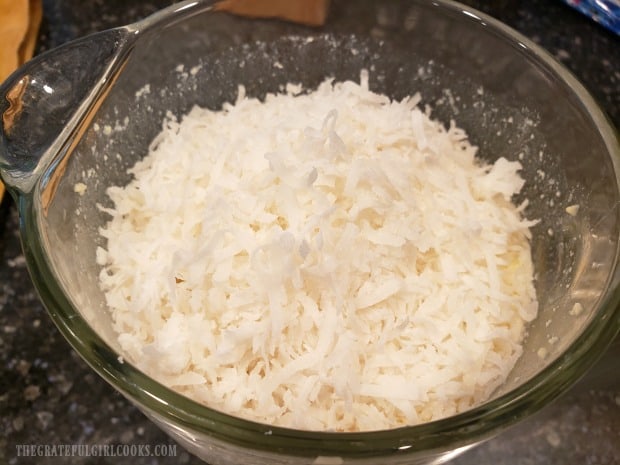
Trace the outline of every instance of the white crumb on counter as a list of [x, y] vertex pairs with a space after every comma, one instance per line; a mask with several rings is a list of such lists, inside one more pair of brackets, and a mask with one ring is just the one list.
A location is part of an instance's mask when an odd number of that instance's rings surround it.
[[580, 207], [578, 204], [574, 204], [565, 208], [566, 213], [574, 217], [577, 215]]
[[81, 182], [79, 182], [75, 184], [73, 189], [76, 194], [82, 195], [86, 192], [87, 188], [87, 185]]
[[546, 439], [549, 444], [553, 447], [556, 448], [560, 446], [562, 441], [560, 436], [557, 432], [556, 430], [552, 429], [553, 430], [548, 431], [546, 435]]

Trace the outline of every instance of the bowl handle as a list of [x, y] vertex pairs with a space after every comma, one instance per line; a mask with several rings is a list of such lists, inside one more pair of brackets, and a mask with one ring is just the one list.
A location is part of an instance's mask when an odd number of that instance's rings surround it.
[[13, 196], [29, 193], [50, 164], [64, 152], [75, 135], [82, 120], [111, 82], [115, 74], [122, 66], [134, 40], [131, 28], [123, 27], [100, 32], [71, 42], [37, 56], [12, 74], [0, 87], [0, 175]]

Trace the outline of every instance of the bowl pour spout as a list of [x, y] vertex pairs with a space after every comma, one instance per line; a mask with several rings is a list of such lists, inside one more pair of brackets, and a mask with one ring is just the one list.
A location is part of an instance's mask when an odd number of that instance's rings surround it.
[[39, 55], [12, 74], [0, 87], [0, 175], [13, 196], [30, 192], [47, 168], [64, 155], [71, 145], [88, 115], [94, 108], [100, 96], [104, 94], [125, 60], [134, 38], [130, 28], [125, 27], [108, 30], [74, 41]]

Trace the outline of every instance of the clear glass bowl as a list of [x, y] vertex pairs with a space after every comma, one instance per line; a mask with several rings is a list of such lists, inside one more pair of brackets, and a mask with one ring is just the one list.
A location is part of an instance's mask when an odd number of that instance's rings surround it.
[[[1, 87], [0, 171], [20, 210], [23, 245], [31, 276], [50, 315], [68, 341], [92, 368], [187, 449], [212, 464], [409, 464], [442, 462], [540, 409], [572, 385], [604, 351], [620, 328], [618, 251], [620, 150], [616, 132], [586, 90], [566, 70], [532, 42], [486, 15], [449, 1], [406, 0], [382, 1], [333, 0], [326, 26], [313, 28], [275, 20], [256, 20], [232, 16], [212, 1], [179, 3], [135, 24], [90, 36], [41, 55], [13, 74]], [[529, 329], [524, 353], [506, 383], [484, 404], [456, 416], [418, 426], [364, 433], [312, 432], [273, 427], [232, 417], [194, 402], [162, 386], [121, 359], [99, 284], [95, 248], [103, 242], [97, 231], [108, 219], [97, 205], [109, 205], [104, 189], [129, 181], [128, 168], [145, 155], [167, 112], [180, 116], [196, 104], [214, 109], [235, 98], [238, 84], [243, 84], [250, 96], [263, 96], [292, 81], [311, 88], [327, 77], [358, 80], [362, 68], [370, 70], [371, 88], [397, 99], [419, 91], [435, 117], [447, 123], [454, 118], [489, 161], [501, 156], [522, 160], [527, 184], [519, 201], [528, 198], [527, 217], [540, 219], [531, 239], [541, 314]], [[577, 215], [568, 214], [566, 207], [580, 205]], [[78, 182], [87, 187], [81, 195], [74, 190]], [[580, 314], [571, 311], [577, 302], [584, 308]]]

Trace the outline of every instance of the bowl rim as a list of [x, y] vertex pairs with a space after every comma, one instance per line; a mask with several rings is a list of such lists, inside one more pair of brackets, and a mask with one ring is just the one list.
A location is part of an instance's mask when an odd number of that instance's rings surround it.
[[[188, 398], [159, 383], [122, 359], [93, 329], [65, 294], [60, 284], [47, 278], [56, 274], [40, 240], [41, 211], [36, 201], [41, 190], [40, 181], [32, 193], [18, 195], [22, 243], [32, 280], [51, 318], [72, 347], [99, 375], [140, 408], [153, 413], [167, 421], [188, 426], [212, 437], [245, 448], [264, 451], [285, 450], [286, 455], [313, 456], [365, 457], [415, 453], [424, 450], [444, 448], [448, 437], [452, 440], [451, 447], [465, 446], [496, 434], [513, 423], [533, 413], [564, 392], [582, 376], [603, 353], [620, 330], [620, 286], [619, 247], [615, 251], [614, 262], [607, 285], [608, 291], [601, 300], [598, 312], [580, 336], [568, 346], [560, 356], [532, 378], [510, 391], [462, 413], [430, 422], [386, 430], [355, 432], [336, 432], [310, 431], [274, 426], [240, 418], [212, 409]], [[551, 73], [577, 97], [598, 130], [609, 152], [617, 179], [620, 175], [620, 143], [613, 125], [584, 86], [562, 65], [540, 46], [505, 24], [475, 9], [450, 0], [433, 0], [430, 4], [415, 0], [411, 4], [440, 9], [446, 14], [467, 16], [466, 20], [483, 27], [520, 48], [534, 61]], [[144, 29], [157, 27], [162, 20], [177, 19], [211, 9], [210, 2], [184, 2], [158, 12], [139, 23]]]

